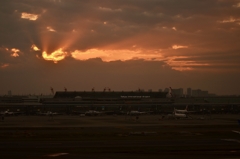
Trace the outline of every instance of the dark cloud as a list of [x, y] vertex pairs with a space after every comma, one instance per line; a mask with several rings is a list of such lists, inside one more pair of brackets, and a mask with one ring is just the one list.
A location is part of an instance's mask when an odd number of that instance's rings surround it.
[[[120, 0], [111, 1], [105, 0], [100, 1], [92, 0], [87, 1], [79, 0], [9, 0], [0, 2], [0, 73], [3, 80], [4, 92], [8, 89], [26, 90], [26, 92], [41, 92], [37, 90], [55, 84], [59, 89], [69, 84], [72, 89], [87, 89], [93, 86], [101, 88], [107, 86], [117, 89], [133, 89], [140, 87], [156, 89], [171, 84], [176, 87], [187, 87], [186, 81], [194, 87], [200, 86], [221, 92], [228, 90], [238, 94], [240, 89], [234, 89], [235, 82], [240, 79], [238, 74], [240, 69], [239, 63], [240, 19], [240, 7], [235, 6], [240, 2], [236, 0], [212, 0], [208, 1], [196, 0]], [[107, 63], [98, 59], [92, 59], [85, 61], [79, 61], [72, 58], [70, 52], [76, 50], [84, 51], [92, 48], [119, 50], [140, 50], [147, 55], [151, 51], [160, 50], [162, 61], [146, 61], [142, 60], [121, 62], [122, 58], [118, 61]], [[49, 54], [63, 46], [68, 53], [68, 57], [56, 64], [50, 61], [45, 61], [41, 54], [44, 50]], [[188, 65], [180, 67], [190, 67], [202, 73], [195, 76], [194, 71], [180, 72], [172, 69], [177, 63], [171, 65], [169, 59], [174, 58], [173, 62], [184, 62]], [[23, 12], [39, 16], [36, 20], [21, 18]], [[19, 57], [12, 57], [10, 52], [5, 50], [15, 48], [20, 50]], [[34, 43], [41, 51], [36, 52], [30, 49]], [[173, 45], [184, 46], [184, 49], [172, 49]], [[226, 83], [233, 86], [223, 86], [219, 78]], [[212, 86], [217, 80], [218, 89]], [[20, 83], [27, 83], [31, 86]], [[79, 87], [75, 86], [80, 82]], [[36, 84], [36, 89], [32, 88]], [[6, 64], [10, 65], [3, 68]]]

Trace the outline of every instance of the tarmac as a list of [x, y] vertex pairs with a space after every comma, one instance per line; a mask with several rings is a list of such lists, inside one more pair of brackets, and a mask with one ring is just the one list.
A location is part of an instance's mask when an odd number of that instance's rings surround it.
[[156, 115], [143, 115], [136, 118], [136, 116], [118, 115], [112, 116], [70, 116], [66, 115], [56, 116], [7, 116], [0, 123], [0, 153], [1, 158], [25, 158], [38, 159], [47, 158], [68, 159], [85, 157], [89, 158], [104, 159], [115, 158], [113, 159], [128, 158], [137, 158], [141, 159], [145, 158], [149, 159], [154, 158], [202, 158], [209, 159], [218, 158], [225, 159], [230, 158], [235, 159], [240, 158], [240, 125], [237, 123], [240, 118], [240, 114], [218, 114], [216, 115], [193, 115], [188, 119], [180, 119], [168, 118], [168, 116]]

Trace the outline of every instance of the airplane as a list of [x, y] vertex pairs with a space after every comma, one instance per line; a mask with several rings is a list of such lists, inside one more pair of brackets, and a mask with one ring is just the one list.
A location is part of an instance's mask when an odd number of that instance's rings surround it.
[[48, 111], [45, 113], [39, 113], [39, 115], [51, 116], [54, 115], [59, 115], [59, 113], [55, 112]]
[[173, 113], [175, 118], [187, 118], [188, 116], [186, 114], [182, 113], [177, 113], [175, 110], [174, 113]]
[[186, 105], [186, 108], [182, 110], [178, 109], [175, 109], [174, 107], [174, 111], [178, 113], [192, 113], [196, 111], [188, 111], [187, 108], [188, 110], [188, 105]]
[[11, 111], [8, 110], [0, 112], [0, 115], [14, 115], [16, 113], [12, 112], [9, 112]]
[[92, 110], [88, 110], [90, 111], [86, 111], [85, 114], [87, 116], [96, 116], [101, 114], [103, 113], [98, 111]]
[[184, 118], [188, 118], [187, 114], [183, 113], [178, 113], [174, 107], [174, 110], [172, 114], [168, 114], [168, 118], [169, 117], [177, 119]]
[[139, 115], [146, 114], [146, 112], [135, 111], [131, 111], [126, 114], [131, 115]]

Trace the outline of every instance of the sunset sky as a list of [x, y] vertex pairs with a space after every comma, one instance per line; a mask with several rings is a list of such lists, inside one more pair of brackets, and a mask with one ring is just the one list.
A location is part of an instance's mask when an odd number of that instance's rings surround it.
[[116, 91], [141, 89], [157, 91], [170, 86], [174, 88], [187, 88], [207, 90], [211, 93], [215, 93], [220, 95], [231, 94], [240, 95], [240, 0], [100, 0], [1, 0], [0, 5], [0, 95], [4, 95], [10, 90], [15, 94], [50, 94], [51, 86], [56, 91], [63, 91], [65, 87], [70, 91], [89, 91], [94, 87], [96, 91], [101, 91], [106, 87]]

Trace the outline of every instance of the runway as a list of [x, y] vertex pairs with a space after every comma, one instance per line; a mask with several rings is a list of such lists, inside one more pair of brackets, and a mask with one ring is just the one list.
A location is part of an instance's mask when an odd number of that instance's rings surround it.
[[1, 158], [54, 158], [78, 158], [83, 157], [100, 159], [105, 158], [172, 158], [238, 158], [240, 155], [240, 135], [232, 130], [239, 131], [240, 128], [237, 122], [239, 115], [216, 115], [203, 119], [196, 115], [194, 119], [179, 120], [167, 119], [163, 119], [158, 115], [147, 115], [140, 116], [138, 120], [136, 118], [127, 116], [103, 116], [91, 117], [69, 116], [55, 116], [52, 118], [45, 116], [28, 116], [6, 117], [4, 121], [0, 123], [0, 135], [1, 139], [0, 143]]

